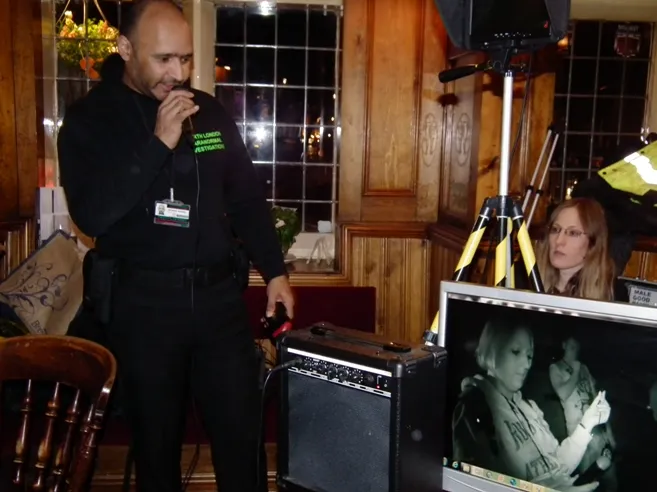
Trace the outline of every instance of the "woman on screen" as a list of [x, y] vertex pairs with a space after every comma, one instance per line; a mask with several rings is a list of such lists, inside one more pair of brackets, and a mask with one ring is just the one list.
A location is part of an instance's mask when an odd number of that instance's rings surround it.
[[608, 421], [611, 410], [603, 393], [598, 394], [592, 404], [585, 412], [579, 424], [569, 436], [560, 443], [553, 435], [540, 410], [534, 402], [523, 398], [521, 391], [533, 361], [534, 345], [532, 334], [523, 323], [508, 319], [496, 319], [487, 322], [479, 340], [475, 354], [477, 363], [485, 373], [463, 379], [461, 395], [453, 413], [453, 459], [562, 491], [585, 491], [594, 490], [599, 486], [596, 482], [577, 487], [572, 486], [576, 478], [571, 476], [579, 464], [591, 439], [594, 428]]
[[549, 219], [547, 236], [538, 242], [536, 250], [537, 262], [544, 286], [547, 293], [605, 301], [613, 301], [615, 276], [614, 265], [609, 252], [607, 224], [603, 208], [597, 201], [587, 198], [575, 198], [563, 202], [554, 210]]
[[[550, 365], [549, 370], [550, 382], [561, 403], [567, 431], [569, 435], [576, 429], [587, 410], [596, 396], [596, 383], [587, 366], [579, 360], [580, 344], [574, 337], [568, 337], [562, 342], [563, 354], [562, 358]], [[594, 429], [592, 438], [576, 471], [582, 474], [588, 471], [593, 475], [602, 475], [601, 480], [605, 491], [613, 491], [617, 490], [615, 467], [612, 466], [612, 453], [616, 446], [609, 421], [603, 426], [599, 426]]]

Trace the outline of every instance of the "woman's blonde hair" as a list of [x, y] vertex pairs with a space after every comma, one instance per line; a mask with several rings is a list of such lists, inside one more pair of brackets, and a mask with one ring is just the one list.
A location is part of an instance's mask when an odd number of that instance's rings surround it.
[[516, 333], [522, 331], [527, 333], [530, 339], [532, 353], [534, 346], [533, 334], [521, 320], [520, 316], [509, 316], [502, 318], [495, 318], [487, 321], [479, 339], [478, 345], [475, 351], [475, 356], [478, 366], [489, 374], [494, 375], [499, 357]]
[[584, 232], [589, 240], [589, 245], [582, 269], [576, 274], [578, 279], [574, 283], [572, 292], [567, 293], [575, 297], [607, 301], [613, 300], [613, 290], [615, 274], [615, 269], [609, 251], [608, 229], [604, 209], [597, 201], [587, 198], [574, 198], [563, 202], [553, 211], [550, 217], [545, 237], [538, 242], [536, 250], [538, 266], [546, 292], [550, 292], [556, 285], [559, 279], [559, 271], [551, 265], [549, 257], [549, 231], [553, 226], [556, 219], [563, 210], [573, 208], [577, 211]]

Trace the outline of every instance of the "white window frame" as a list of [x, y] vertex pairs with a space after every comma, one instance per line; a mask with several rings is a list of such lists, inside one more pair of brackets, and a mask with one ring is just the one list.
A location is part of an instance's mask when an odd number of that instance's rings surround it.
[[[232, 2], [238, 4], [262, 4], [263, 8], [277, 3], [284, 4], [343, 6], [343, 0], [281, 0], [277, 1], [257, 0], [186, 0], [182, 2], [184, 12], [193, 29], [194, 52], [194, 67], [191, 78], [192, 87], [215, 95], [214, 53], [216, 29], [216, 20], [215, 11], [216, 5]], [[297, 238], [289, 253], [298, 258], [309, 258], [317, 241], [325, 236], [332, 236], [336, 233], [334, 220], [332, 233], [300, 233]], [[328, 253], [331, 257], [335, 256], [334, 241], [328, 241], [329, 249]]]

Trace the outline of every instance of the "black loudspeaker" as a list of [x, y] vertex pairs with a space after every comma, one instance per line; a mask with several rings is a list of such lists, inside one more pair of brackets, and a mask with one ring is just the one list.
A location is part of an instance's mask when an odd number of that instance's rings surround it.
[[279, 344], [279, 364], [298, 359], [300, 363], [285, 371], [281, 378], [281, 404], [279, 422], [277, 482], [281, 490], [296, 492], [434, 492], [442, 488], [444, 406], [446, 371], [446, 352], [443, 348], [396, 343], [371, 334], [337, 327], [322, 323], [308, 329], [290, 332]]
[[559, 41], [567, 34], [570, 14], [571, 0], [434, 0], [452, 43], [459, 48], [467, 50], [477, 50], [488, 51], [504, 49], [531, 50]]

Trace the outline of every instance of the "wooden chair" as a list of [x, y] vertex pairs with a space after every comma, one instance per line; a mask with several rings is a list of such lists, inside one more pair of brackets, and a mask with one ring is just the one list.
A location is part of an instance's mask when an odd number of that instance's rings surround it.
[[[116, 361], [110, 352], [101, 346], [92, 342], [68, 336], [55, 336], [38, 335], [11, 338], [0, 341], [0, 381], [26, 380], [26, 389], [20, 410], [21, 416], [17, 428], [17, 436], [10, 479], [15, 489], [24, 490], [60, 492], [80, 492], [86, 485], [93, 470], [98, 437], [115, 379]], [[38, 426], [32, 417], [36, 395], [35, 388], [39, 382], [53, 383], [43, 421]], [[43, 433], [34, 452], [29, 454], [30, 432], [33, 427], [43, 427]], [[60, 412], [67, 388], [71, 388], [70, 403], [64, 414]], [[0, 484], [0, 491], [11, 491], [11, 485]], [[88, 409], [83, 409], [88, 401]], [[58, 433], [59, 426], [64, 428]]]

